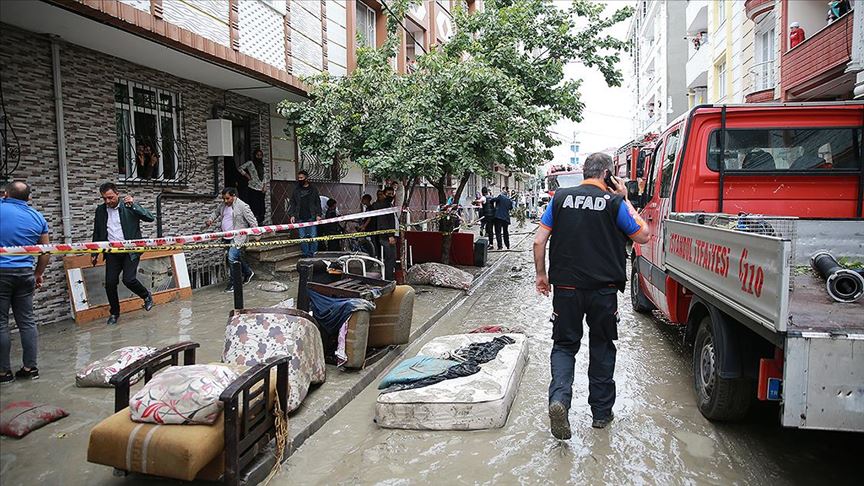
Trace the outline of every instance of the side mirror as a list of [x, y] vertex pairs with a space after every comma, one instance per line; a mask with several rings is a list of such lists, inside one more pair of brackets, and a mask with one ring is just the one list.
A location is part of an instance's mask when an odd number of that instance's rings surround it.
[[627, 189], [628, 194], [628, 198], [633, 206], [637, 208], [643, 207], [642, 198], [639, 192], [638, 182], [634, 180], [629, 180], [625, 182], [625, 186]]

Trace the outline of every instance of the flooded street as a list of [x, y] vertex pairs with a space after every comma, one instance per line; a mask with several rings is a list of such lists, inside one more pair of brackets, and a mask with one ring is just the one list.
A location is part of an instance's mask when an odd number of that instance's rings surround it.
[[551, 342], [551, 299], [535, 294], [529, 239], [524, 240], [472, 295], [466, 297], [443, 319], [409, 349], [406, 356], [413, 356], [424, 343], [436, 336], [465, 332], [482, 325], [503, 325], [529, 336], [529, 361], [506, 425], [501, 429], [467, 432], [415, 431], [382, 429], [373, 423], [377, 381], [340, 412], [288, 459], [274, 484], [522, 484], [604, 483], [609, 484], [851, 484], [856, 476], [860, 480], [860, 460], [864, 439], [860, 434], [832, 433], [784, 429], [779, 426], [777, 406], [760, 404], [744, 423], [722, 424], [706, 421], [696, 407], [691, 384], [690, 347], [683, 345], [680, 331], [658, 320], [632, 313], [628, 294], [619, 294], [621, 320], [618, 343], [616, 420], [605, 430], [592, 429], [587, 397], [587, 332], [577, 359], [573, 404], [570, 415], [573, 438], [563, 443], [550, 435], [546, 408]]

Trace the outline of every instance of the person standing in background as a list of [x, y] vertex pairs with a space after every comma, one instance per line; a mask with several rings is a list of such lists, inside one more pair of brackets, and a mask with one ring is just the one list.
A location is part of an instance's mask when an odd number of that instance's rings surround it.
[[[385, 279], [390, 280], [395, 280], [396, 246], [396, 240], [395, 235], [377, 235], [373, 238], [376, 248], [382, 248], [375, 251], [381, 251], [382, 259], [385, 264]], [[384, 199], [373, 204], [372, 210], [383, 209], [393, 207], [393, 202], [395, 198], [395, 190], [391, 185], [384, 188]], [[376, 230], [396, 229], [396, 220], [393, 214], [384, 214], [376, 217]]]
[[266, 207], [265, 200], [265, 194], [267, 189], [266, 174], [263, 157], [263, 151], [257, 147], [252, 160], [248, 161], [239, 168], [240, 172], [248, 181], [247, 202], [256, 218], [257, 226], [262, 226], [264, 221]]
[[[35, 290], [42, 287], [44, 271], [49, 261], [49, 255], [41, 255], [37, 258], [35, 271], [33, 267], [34, 256], [24, 255], [0, 255], [0, 384], [12, 383], [15, 379], [39, 379], [39, 371], [37, 366], [38, 348], [38, 333], [33, 312], [33, 297]], [[26, 204], [30, 199], [31, 187], [22, 181], [13, 181], [4, 187], [4, 197], [0, 201], [0, 246], [19, 246], [49, 243], [49, 228], [44, 216]], [[23, 367], [13, 374], [11, 370], [11, 345], [9, 329], [9, 315], [10, 307], [15, 318], [15, 323], [18, 328], [23, 352]]]
[[482, 195], [480, 200], [481, 204], [481, 227], [485, 229], [485, 233], [488, 240], [490, 248], [494, 250], [494, 229], [495, 225], [494, 221], [495, 213], [495, 207], [494, 198], [490, 198], [488, 187], [484, 187], [480, 190]]
[[[92, 241], [119, 241], [141, 239], [140, 221], [152, 222], [156, 219], [150, 212], [135, 202], [131, 195], [125, 195], [122, 205], [116, 184], [105, 182], [98, 188], [104, 202], [96, 208]], [[121, 274], [124, 285], [143, 300], [143, 306], [146, 311], [152, 310], [153, 304], [152, 295], [137, 278], [137, 271], [141, 253], [105, 253], [105, 285], [109, 306], [110, 314], [107, 325], [117, 324], [120, 313], [120, 305], [117, 290]], [[98, 255], [92, 255], [92, 263], [95, 267], [98, 260]]]
[[[320, 234], [323, 236], [338, 235], [343, 233], [339, 223], [334, 222], [321, 225]], [[337, 200], [330, 198], [327, 203], [327, 210], [324, 216], [324, 219], [328, 219], [335, 218], [341, 215], [337, 208]], [[333, 239], [325, 242], [323, 246], [329, 251], [341, 251], [341, 240], [337, 239]]]
[[494, 200], [495, 208], [494, 219], [495, 233], [498, 250], [510, 248], [509, 234], [510, 212], [513, 207], [513, 203], [509, 196], [507, 186], [501, 188], [501, 192]]
[[[308, 173], [304, 170], [300, 170], [297, 175], [297, 186], [291, 196], [289, 213], [290, 223], [320, 221], [323, 213], [320, 201], [320, 196], [316, 188], [308, 181]], [[303, 257], [307, 258], [312, 257], [317, 250], [317, 241], [305, 242], [300, 244]], [[317, 226], [311, 226], [298, 228], [300, 238], [313, 238], [317, 236]]]

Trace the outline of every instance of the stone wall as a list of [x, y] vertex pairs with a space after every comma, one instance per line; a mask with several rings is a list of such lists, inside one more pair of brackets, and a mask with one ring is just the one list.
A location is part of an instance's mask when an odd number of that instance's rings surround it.
[[[261, 146], [266, 158], [270, 153], [270, 127], [269, 106], [259, 101], [187, 80], [72, 44], [61, 44], [61, 73], [71, 213], [71, 234], [74, 242], [91, 240], [94, 209], [101, 202], [98, 190], [99, 183], [110, 181], [118, 183], [122, 194], [130, 194], [155, 214], [157, 196], [163, 189], [151, 184], [125, 184], [118, 179], [114, 95], [114, 80], [120, 79], [174, 92], [182, 97], [182, 135], [188, 145], [188, 164], [193, 164], [196, 170], [185, 185], [170, 190], [197, 193], [213, 193], [213, 161], [207, 157], [206, 122], [215, 104], [227, 104], [227, 110], [249, 116], [252, 146]], [[45, 37], [0, 23], [0, 64], [2, 68], [2, 86], [6, 109], [21, 145], [21, 162], [10, 178], [25, 180], [33, 186], [32, 205], [44, 214], [50, 225], [52, 242], [61, 242], [63, 236], [50, 41]], [[46, 274], [46, 285], [38, 291], [34, 305], [40, 325], [70, 317], [70, 307], [61, 257], [54, 257]], [[172, 235], [202, 232], [204, 220], [218, 202], [214, 200], [165, 200], [163, 206], [163, 233]], [[186, 253], [191, 268], [205, 262], [219, 262], [224, 257], [221, 251]], [[156, 236], [156, 223], [141, 224], [144, 237]], [[217, 167], [220, 188], [224, 179], [221, 159]]]

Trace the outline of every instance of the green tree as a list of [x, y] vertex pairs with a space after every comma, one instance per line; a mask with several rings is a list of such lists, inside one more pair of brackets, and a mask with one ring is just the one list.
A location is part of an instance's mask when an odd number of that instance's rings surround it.
[[[454, 10], [455, 36], [446, 44], [418, 57], [417, 68], [407, 74], [395, 73], [390, 62], [398, 47], [400, 23], [413, 0], [388, 1], [388, 37], [382, 49], [358, 49], [357, 67], [349, 76], [338, 78], [324, 74], [305, 80], [310, 87], [309, 101], [281, 104], [282, 112], [296, 127], [302, 147], [329, 162], [351, 159], [376, 178], [401, 181], [407, 201], [418, 181], [425, 178], [437, 188], [440, 200], [446, 200], [446, 180], [460, 181], [453, 199], [458, 200], [471, 174], [488, 175], [496, 163], [512, 169], [529, 171], [553, 158], [551, 148], [558, 143], [548, 130], [561, 117], [579, 121], [583, 107], [579, 94], [580, 82], [564, 80], [564, 66], [572, 61], [601, 71], [609, 85], [620, 85], [622, 75], [616, 66], [625, 43], [603, 33], [606, 29], [630, 15], [630, 7], [619, 9], [609, 17], [603, 17], [604, 6], [581, 0], [576, 0], [564, 10], [545, 0], [486, 0], [484, 12], [470, 14], [458, 7]], [[450, 240], [445, 238], [445, 262]]]

